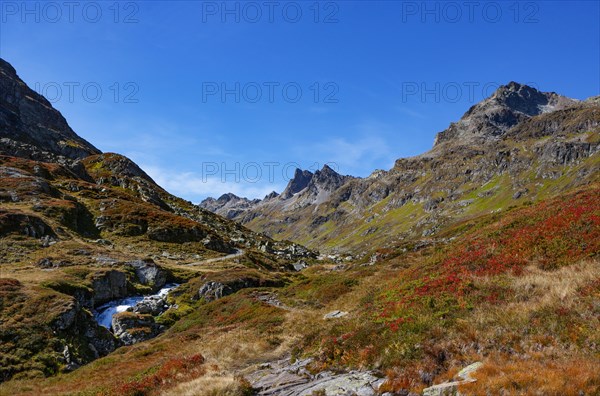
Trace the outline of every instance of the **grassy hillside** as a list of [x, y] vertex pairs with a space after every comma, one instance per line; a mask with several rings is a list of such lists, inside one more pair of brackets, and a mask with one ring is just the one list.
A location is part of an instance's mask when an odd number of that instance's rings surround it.
[[254, 230], [267, 233], [275, 238], [287, 239], [328, 252], [340, 251], [360, 255], [375, 247], [384, 248], [405, 241], [438, 235], [443, 228], [480, 216], [509, 209], [527, 202], [537, 202], [563, 193], [578, 186], [598, 182], [598, 149], [600, 141], [600, 107], [592, 101], [573, 104], [565, 109], [534, 116], [515, 125], [498, 138], [484, 141], [477, 145], [457, 140], [450, 140], [417, 157], [399, 159], [391, 170], [365, 179], [351, 179], [331, 194], [326, 201], [307, 205], [294, 205], [293, 199], [266, 201], [241, 214], [236, 218]]
[[[191, 282], [171, 298], [188, 307], [165, 334], [147, 342], [123, 348], [76, 371], [48, 379], [7, 382], [0, 387], [1, 394], [52, 394], [56, 393], [142, 395], [165, 394], [250, 394], [243, 376], [250, 367], [291, 353], [293, 358], [314, 357], [310, 370], [372, 368], [388, 379], [383, 389], [393, 391], [419, 391], [431, 384], [451, 379], [461, 367], [479, 360], [485, 364], [475, 375], [478, 381], [460, 390], [467, 395], [491, 394], [557, 395], [598, 394], [600, 390], [599, 310], [600, 304], [600, 186], [596, 184], [561, 196], [466, 220], [439, 231], [444, 243], [432, 239], [425, 243], [404, 243], [376, 252], [377, 261], [349, 263], [343, 268], [323, 263], [295, 275], [280, 276], [281, 282], [261, 288], [244, 290], [210, 303], [190, 300], [198, 284]], [[269, 305], [257, 297], [268, 292], [280, 299], [282, 308]], [[350, 312], [343, 318], [325, 320], [322, 316], [335, 309]]]
[[[82, 365], [112, 351], [115, 338], [94, 322], [92, 312], [95, 307], [112, 299], [153, 292], [156, 288], [140, 279], [131, 263], [141, 262], [164, 271], [166, 281], [179, 283], [194, 279], [199, 282], [215, 271], [229, 271], [235, 268], [238, 278], [246, 276], [243, 270], [257, 268], [265, 272], [283, 273], [300, 257], [310, 260], [311, 253], [305, 249], [287, 242], [277, 242], [199, 208], [164, 191], [130, 160], [117, 154], [103, 154], [86, 157], [75, 171], [62, 165], [0, 155], [0, 293], [2, 297], [0, 301], [0, 382], [13, 378], [49, 376], [68, 370], [64, 350]], [[176, 317], [190, 308], [183, 303], [177, 312], [168, 313]], [[237, 257], [230, 262], [217, 260], [235, 252]], [[161, 318], [163, 325], [170, 325], [174, 321]], [[261, 276], [249, 276], [260, 283]]]

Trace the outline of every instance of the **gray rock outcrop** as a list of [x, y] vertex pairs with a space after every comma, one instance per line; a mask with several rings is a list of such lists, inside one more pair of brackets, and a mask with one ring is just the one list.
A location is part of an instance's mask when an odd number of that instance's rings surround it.
[[460, 396], [460, 393], [458, 391], [458, 386], [466, 384], [476, 381], [471, 375], [480, 368], [483, 364], [480, 362], [476, 362], [464, 368], [458, 373], [455, 381], [443, 383], [426, 388], [423, 391], [423, 396]]
[[132, 267], [139, 282], [144, 285], [151, 286], [153, 290], [158, 290], [166, 284], [167, 276], [167, 272], [151, 260], [134, 260], [125, 264]]
[[121, 343], [109, 330], [99, 325], [89, 311], [85, 309], [74, 299], [66, 305], [63, 311], [57, 315], [55, 319], [51, 322], [50, 327], [63, 338], [65, 343], [63, 353], [66, 369], [71, 370], [100, 357], [105, 356], [114, 351]]
[[122, 312], [113, 316], [112, 321], [112, 328], [115, 335], [117, 337], [126, 345], [131, 345], [153, 338], [159, 334], [161, 329], [160, 325], [156, 324], [152, 315], [129, 312]]
[[148, 296], [150, 297], [145, 297], [142, 301], [138, 302], [135, 306], [131, 308], [131, 311], [141, 314], [149, 314], [153, 316], [157, 316], [161, 314], [167, 310], [170, 306], [167, 302], [164, 297], [160, 296]]
[[62, 115], [54, 109], [48, 100], [31, 89], [18, 77], [14, 68], [6, 61], [0, 59], [0, 107], [0, 154], [23, 157], [45, 161], [56, 161], [60, 156], [74, 161], [99, 152], [99, 150], [80, 137], [71, 129]]
[[321, 372], [315, 375], [311, 374], [307, 369], [310, 359], [298, 361], [292, 364], [289, 359], [282, 360], [262, 365], [259, 369], [246, 376], [256, 390], [258, 395], [265, 396], [310, 396], [316, 394], [323, 394], [327, 396], [341, 395], [375, 396], [379, 388], [385, 380], [376, 376], [370, 371], [352, 371], [345, 373], [335, 373], [328, 371]]
[[244, 277], [242, 278], [234, 279], [226, 282], [210, 281], [205, 282], [200, 288], [197, 294], [198, 298], [203, 298], [205, 301], [210, 302], [219, 299], [243, 289], [258, 287], [274, 287], [283, 285], [280, 281], [267, 280], [263, 280], [259, 278], [251, 277]]
[[199, 288], [198, 294], [199, 298], [204, 298], [205, 301], [210, 302], [221, 298], [230, 294], [234, 293], [235, 291], [231, 286], [218, 282], [213, 281], [209, 281]]
[[126, 297], [128, 295], [126, 274], [120, 271], [114, 270], [110, 270], [99, 276], [97, 275], [92, 281], [94, 307], [115, 299]]

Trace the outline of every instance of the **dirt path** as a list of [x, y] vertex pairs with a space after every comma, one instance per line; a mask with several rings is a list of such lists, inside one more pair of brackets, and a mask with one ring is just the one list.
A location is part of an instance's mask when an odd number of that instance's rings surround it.
[[237, 251], [236, 252], [225, 256], [208, 259], [196, 262], [188, 263], [184, 265], [188, 266], [199, 266], [213, 263], [232, 259], [238, 257], [239, 257], [245, 254], [245, 250], [241, 249], [237, 249]]

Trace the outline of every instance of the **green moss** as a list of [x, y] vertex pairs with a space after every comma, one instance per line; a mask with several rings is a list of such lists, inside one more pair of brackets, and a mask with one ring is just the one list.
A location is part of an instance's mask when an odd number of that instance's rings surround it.
[[84, 283], [66, 280], [52, 280], [50, 281], [45, 281], [41, 283], [41, 286], [72, 296], [78, 292], [82, 292], [86, 293], [91, 294], [93, 290], [89, 286]]

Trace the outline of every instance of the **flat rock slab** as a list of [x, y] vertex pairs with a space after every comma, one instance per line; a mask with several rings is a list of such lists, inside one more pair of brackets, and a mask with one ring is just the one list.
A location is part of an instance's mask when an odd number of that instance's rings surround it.
[[349, 314], [348, 313], [348, 312], [336, 310], [337, 311], [333, 311], [323, 316], [325, 317], [322, 318], [327, 319], [331, 319], [343, 317]]
[[457, 375], [459, 378], [464, 379], [462, 380], [472, 379], [471, 374], [472, 374], [480, 368], [483, 364], [482, 362], [476, 362], [462, 369]]
[[460, 396], [460, 393], [458, 391], [458, 386], [461, 385], [474, 382], [476, 380], [465, 380], [459, 381], [449, 382], [437, 385], [427, 388], [423, 390], [423, 396]]
[[328, 396], [343, 396], [347, 395], [370, 396], [376, 396], [378, 387], [385, 381], [375, 376], [372, 372], [353, 371], [345, 373], [322, 372], [316, 375], [312, 375], [305, 369], [311, 360], [307, 359], [291, 364], [289, 358], [265, 365], [258, 370], [247, 376], [253, 387], [258, 390], [258, 395], [267, 396], [309, 396], [318, 391], [323, 392]]
[[481, 362], [476, 362], [462, 369], [457, 375], [460, 380], [444, 383], [427, 388], [423, 390], [423, 396], [459, 396], [458, 387], [460, 385], [474, 382], [477, 381], [470, 376], [483, 365]]
[[253, 292], [253, 297], [260, 301], [277, 308], [283, 309], [288, 311], [292, 311], [292, 308], [287, 306], [280, 301], [276, 294], [268, 292]]

